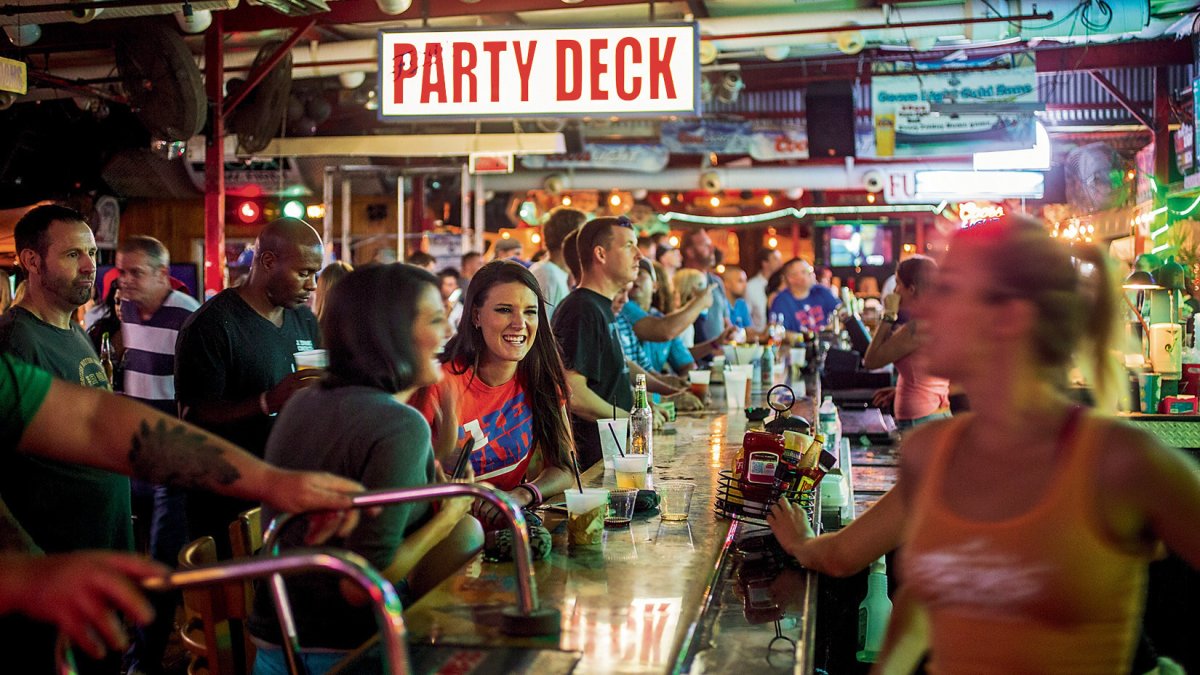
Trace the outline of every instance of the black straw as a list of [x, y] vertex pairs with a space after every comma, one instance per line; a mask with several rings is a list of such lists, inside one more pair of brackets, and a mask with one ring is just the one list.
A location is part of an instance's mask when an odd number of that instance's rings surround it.
[[577, 460], [577, 456], [574, 450], [571, 451], [571, 459], [572, 467], [580, 494], [583, 494], [583, 489], [581, 479], [581, 475]]
[[615, 431], [612, 424], [607, 425], [619, 453], [622, 458], [626, 457], [625, 456], [620, 443], [615, 435]]

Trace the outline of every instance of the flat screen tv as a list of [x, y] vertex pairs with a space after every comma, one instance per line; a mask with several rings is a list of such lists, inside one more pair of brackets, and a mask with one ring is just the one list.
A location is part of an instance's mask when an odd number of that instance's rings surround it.
[[890, 265], [894, 262], [893, 229], [888, 227], [872, 225], [839, 224], [828, 227], [829, 243], [829, 264], [833, 267], [878, 266]]

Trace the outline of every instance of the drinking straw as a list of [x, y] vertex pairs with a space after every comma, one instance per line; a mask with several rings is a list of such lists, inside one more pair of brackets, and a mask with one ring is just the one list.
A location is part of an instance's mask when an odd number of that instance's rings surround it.
[[615, 444], [621, 457], [624, 458], [625, 456], [620, 443], [615, 435], [615, 432], [612, 425], [606, 425], [611, 434]]
[[583, 493], [583, 489], [581, 479], [581, 474], [578, 466], [577, 455], [573, 449], [571, 453], [572, 468], [576, 479], [578, 489], [581, 495]]

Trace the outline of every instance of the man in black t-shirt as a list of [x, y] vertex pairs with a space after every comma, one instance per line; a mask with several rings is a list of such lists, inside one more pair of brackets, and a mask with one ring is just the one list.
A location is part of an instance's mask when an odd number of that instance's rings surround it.
[[[258, 236], [249, 278], [243, 286], [222, 291], [200, 307], [181, 328], [176, 347], [176, 393], [183, 417], [262, 457], [274, 417], [294, 392], [316, 381], [322, 371], [314, 370], [295, 371], [293, 353], [319, 348], [319, 333], [316, 318], [305, 304], [316, 286], [315, 278], [322, 265], [322, 243], [316, 231], [301, 219], [283, 218], [267, 224]], [[256, 504], [193, 491], [188, 498], [188, 517], [191, 536], [213, 536], [223, 557], [228, 555], [228, 526], [238, 513]]]
[[637, 236], [627, 218], [599, 218], [589, 222], [580, 230], [575, 242], [579, 256], [581, 275], [579, 286], [565, 298], [554, 314], [553, 330], [563, 357], [570, 393], [570, 409], [580, 468], [584, 470], [602, 459], [597, 419], [627, 415], [633, 403], [629, 371], [616, 330], [612, 304], [614, 297], [637, 277], [641, 255], [637, 247]]

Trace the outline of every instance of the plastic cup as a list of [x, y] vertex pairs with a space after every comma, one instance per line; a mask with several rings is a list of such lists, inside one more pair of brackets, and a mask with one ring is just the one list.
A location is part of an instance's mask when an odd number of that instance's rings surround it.
[[644, 489], [646, 485], [646, 479], [649, 455], [644, 454], [630, 454], [623, 457], [614, 458], [616, 474], [617, 488], [627, 488]]
[[312, 350], [294, 353], [294, 359], [297, 370], [314, 369], [323, 369], [328, 367], [328, 356], [326, 350], [322, 349]]
[[638, 490], [631, 488], [620, 488], [609, 491], [607, 512], [605, 518], [605, 526], [610, 527], [622, 527], [630, 525], [633, 516]]
[[1157, 373], [1141, 373], [1139, 376], [1139, 382], [1141, 389], [1141, 412], [1146, 413], [1153, 414], [1158, 412], [1158, 407], [1161, 400], [1161, 376]]
[[[607, 418], [597, 420], [600, 437], [603, 460], [605, 469], [610, 469], [614, 467], [613, 459], [628, 451], [628, 434], [629, 422], [628, 418], [613, 419]], [[620, 446], [618, 451], [618, 442]]]
[[691, 481], [679, 480], [658, 481], [657, 490], [660, 500], [660, 507], [661, 519], [667, 521], [680, 521], [687, 520], [695, 487], [695, 483]]
[[743, 371], [730, 369], [725, 372], [725, 386], [726, 406], [728, 409], [739, 410], [746, 408], [747, 392], [750, 377]]
[[565, 494], [568, 513], [568, 535], [570, 544], [586, 546], [602, 543], [604, 523], [609, 501], [608, 490], [599, 488], [584, 488], [582, 492], [575, 490], [567, 490]]
[[688, 376], [689, 388], [692, 393], [703, 401], [707, 398], [712, 375], [711, 371], [705, 370], [694, 369], [688, 372]]

